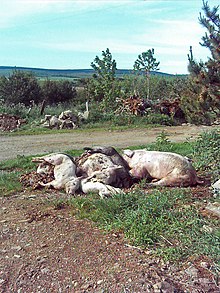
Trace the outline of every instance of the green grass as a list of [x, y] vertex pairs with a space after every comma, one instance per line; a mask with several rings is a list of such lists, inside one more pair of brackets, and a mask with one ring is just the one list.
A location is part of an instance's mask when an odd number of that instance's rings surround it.
[[35, 166], [33, 162], [31, 162], [31, 157], [19, 156], [16, 159], [8, 160], [1, 162], [0, 163], [0, 196], [8, 196], [16, 192], [20, 192], [23, 188], [20, 182], [19, 181], [19, 177], [23, 174], [29, 172], [34, 169], [34, 165]]
[[[166, 260], [183, 260], [193, 255], [206, 255], [216, 260], [219, 256], [219, 240], [218, 221], [214, 220], [206, 219], [198, 213], [198, 209], [192, 199], [190, 189], [169, 189], [164, 188], [163, 190], [155, 190], [149, 193], [138, 190], [132, 193], [116, 195], [107, 200], [100, 199], [91, 195], [85, 198], [73, 198], [70, 202], [73, 208], [74, 215], [80, 218], [86, 218], [94, 222], [103, 229], [118, 231], [122, 232], [132, 245], [150, 249], [154, 255], [161, 256]], [[212, 233], [207, 232], [203, 226], [208, 226], [214, 229]]]
[[29, 172], [28, 171], [32, 170], [35, 165], [31, 160], [32, 156], [22, 156], [18, 155], [16, 159], [4, 160], [6, 161], [0, 162], [0, 171], [2, 170], [11, 171], [16, 170], [25, 171]]
[[78, 128], [74, 129], [60, 129], [60, 130], [46, 128], [39, 125], [38, 126], [30, 127], [30, 125], [23, 125], [22, 127], [11, 132], [0, 132], [0, 136], [8, 136], [27, 135], [37, 135], [46, 134], [67, 133], [87, 132], [102, 131], [121, 131], [129, 129], [149, 129], [157, 127], [162, 129], [162, 126], [158, 124], [143, 124], [135, 125], [137, 124], [125, 125], [114, 125], [110, 122], [106, 121], [104, 122], [103, 122], [83, 124]]
[[17, 192], [20, 192], [22, 189], [21, 183], [19, 181], [19, 176], [23, 173], [19, 172], [9, 172], [9, 173], [2, 170], [0, 170], [0, 196], [8, 196]]

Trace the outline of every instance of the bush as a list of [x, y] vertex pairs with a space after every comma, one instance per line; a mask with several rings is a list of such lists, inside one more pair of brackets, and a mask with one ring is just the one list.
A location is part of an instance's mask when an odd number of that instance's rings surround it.
[[3, 77], [0, 78], [0, 96], [4, 101], [7, 105], [22, 103], [27, 106], [31, 104], [31, 101], [38, 103], [42, 100], [41, 89], [36, 78], [32, 73], [28, 73], [19, 71], [14, 71], [12, 75], [7, 78], [3, 76]]
[[176, 125], [176, 124], [175, 120], [171, 117], [167, 116], [169, 115], [155, 113], [151, 113], [146, 116], [146, 122], [149, 124], [151, 124], [165, 125], [169, 126]]
[[42, 85], [42, 90], [43, 96], [46, 101], [49, 105], [66, 102], [76, 99], [77, 95], [74, 82], [73, 82], [66, 80], [62, 80], [58, 81], [52, 80], [54, 81], [47, 79], [49, 80], [44, 81]]
[[220, 141], [220, 131], [216, 130], [212, 130], [214, 131], [204, 132], [199, 135], [199, 136], [195, 143], [194, 148], [194, 157], [196, 160], [196, 166], [199, 170], [207, 172], [205, 173], [209, 175], [210, 175], [211, 179], [213, 182], [219, 179], [220, 177], [220, 155], [219, 151]]

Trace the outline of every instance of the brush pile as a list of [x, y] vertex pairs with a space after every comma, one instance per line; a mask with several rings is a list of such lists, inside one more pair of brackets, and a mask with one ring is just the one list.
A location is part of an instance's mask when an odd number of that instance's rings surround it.
[[0, 131], [14, 131], [18, 129], [22, 124], [26, 123], [26, 120], [19, 117], [19, 116], [7, 114], [5, 113], [0, 113]]

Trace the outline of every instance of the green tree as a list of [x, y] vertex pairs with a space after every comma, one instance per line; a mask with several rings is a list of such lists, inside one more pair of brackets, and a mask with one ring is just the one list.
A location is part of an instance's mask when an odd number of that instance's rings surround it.
[[101, 103], [102, 106], [105, 111], [108, 111], [108, 109], [112, 109], [113, 106], [114, 108], [114, 100], [116, 89], [116, 85], [115, 80], [117, 68], [116, 61], [112, 58], [112, 54], [110, 52], [108, 48], [107, 47], [106, 51], [102, 51], [102, 59], [97, 56], [95, 57], [94, 62], [91, 63], [91, 67], [93, 68], [95, 72], [92, 79], [89, 88], [91, 94], [92, 92], [93, 99]]
[[41, 101], [41, 89], [36, 78], [32, 73], [28, 73], [20, 71], [14, 71], [12, 75], [8, 77], [3, 76], [0, 80], [0, 95], [4, 102], [9, 105], [12, 104], [24, 103], [26, 106], [30, 105], [31, 101], [35, 101], [33, 102], [38, 103]]
[[159, 70], [158, 65], [159, 67], [160, 62], [156, 62], [156, 58], [154, 56], [154, 48], [150, 49], [146, 52], [144, 52], [138, 55], [138, 57], [135, 62], [133, 67], [134, 71], [139, 72], [143, 72], [146, 74], [148, 89], [147, 95], [147, 99], [150, 99], [150, 75], [151, 71], [155, 71]]
[[47, 104], [53, 104], [67, 102], [76, 99], [77, 93], [73, 82], [67, 80], [59, 81], [52, 80], [46, 79], [48, 80], [45, 80], [42, 86], [42, 88], [43, 96]]
[[[193, 56], [192, 47], [190, 47], [190, 54], [188, 54], [188, 59], [189, 63], [188, 68], [191, 78], [198, 87], [196, 99], [197, 99], [198, 111], [206, 116], [206, 122], [210, 123], [214, 119], [220, 116], [220, 20], [218, 12], [218, 6], [211, 9], [207, 2], [203, 1], [203, 8], [204, 16], [201, 12], [199, 18], [199, 23], [207, 30], [202, 38], [200, 45], [210, 49], [211, 55], [206, 62], [201, 61], [199, 62], [196, 61]], [[207, 113], [210, 113], [209, 117], [208, 122], [207, 119]]]

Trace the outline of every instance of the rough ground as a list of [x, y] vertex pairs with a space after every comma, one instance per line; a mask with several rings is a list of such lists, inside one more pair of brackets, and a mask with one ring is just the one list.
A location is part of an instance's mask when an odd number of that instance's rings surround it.
[[[0, 219], [0, 292], [76, 292], [162, 292], [219, 292], [220, 288], [217, 285], [217, 278], [214, 273], [212, 261], [204, 257], [190, 260], [179, 266], [168, 263], [164, 263], [152, 257], [149, 250], [143, 251], [128, 244], [122, 234], [106, 233], [96, 228], [88, 220], [77, 220], [72, 214], [70, 207], [66, 206], [59, 206], [52, 203], [56, 199], [66, 197], [63, 193], [52, 191], [48, 192], [42, 191], [25, 191], [19, 194], [6, 198], [1, 198]], [[208, 190], [200, 187], [193, 191], [205, 197], [210, 197]]]
[[[21, 293], [39, 292], [50, 293], [55, 292], [72, 293], [95, 292], [93, 293], [152, 292], [220, 292], [218, 285], [218, 279], [212, 261], [205, 257], [195, 258], [190, 259], [185, 263], [177, 265], [166, 263], [154, 258], [148, 250], [143, 250], [130, 246], [121, 233], [105, 233], [97, 228], [90, 222], [86, 220], [77, 220], [69, 206], [54, 205], [54, 200], [66, 197], [62, 192], [40, 190], [31, 192], [25, 189], [22, 193], [7, 197], [0, 197], [0, 292]], [[19, 154], [32, 154], [77, 148], [87, 145], [100, 144], [124, 147], [131, 145], [143, 144], [155, 139], [162, 129], [156, 129], [152, 131], [147, 130], [127, 132], [124, 140], [125, 132], [103, 133], [99, 136], [96, 131], [97, 137], [92, 133], [80, 137], [79, 133], [70, 133], [56, 136], [14, 137], [0, 136], [0, 159], [12, 158]], [[191, 136], [195, 136], [205, 128], [188, 127], [186, 132], [181, 128], [169, 128], [171, 135], [170, 140], [181, 140]], [[192, 189], [195, 197], [201, 197], [207, 200], [211, 195], [208, 187], [201, 186]], [[37, 144], [36, 148], [30, 147]]]
[[179, 142], [188, 139], [195, 139], [197, 135], [203, 131], [215, 128], [219, 128], [219, 126], [206, 126], [184, 125], [185, 126], [161, 127], [149, 129], [135, 129], [119, 131], [86, 131], [74, 130], [67, 133], [58, 133], [56, 130], [54, 134], [13, 136], [0, 135], [0, 161], [17, 157], [17, 155], [31, 155], [42, 154], [50, 152], [63, 152], [70, 149], [81, 149], [86, 146], [103, 145], [112, 145], [110, 146], [125, 148], [129, 146], [134, 146], [147, 144], [155, 141], [157, 136], [164, 130], [169, 136], [169, 140]]

